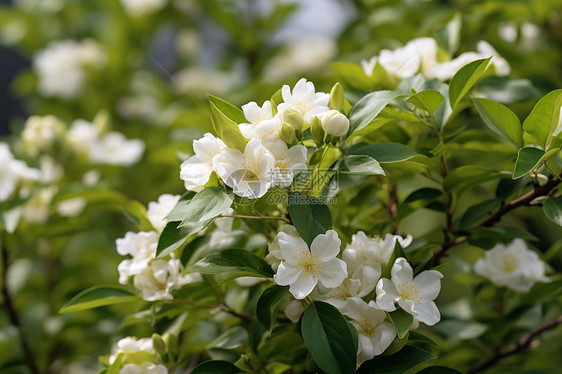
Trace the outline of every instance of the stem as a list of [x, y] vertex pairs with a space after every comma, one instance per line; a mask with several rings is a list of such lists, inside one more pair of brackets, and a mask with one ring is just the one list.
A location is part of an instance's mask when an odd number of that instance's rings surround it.
[[7, 247], [5, 245], [2, 241], [1, 249], [2, 265], [1, 263], [2, 281], [1, 292], [3, 296], [3, 306], [6, 308], [11, 324], [17, 328], [20, 338], [20, 344], [26, 362], [32, 374], [36, 374], [40, 373], [34, 356], [20, 320], [12, 298], [7, 287], [7, 276], [9, 256]]
[[562, 316], [560, 316], [552, 321], [543, 325], [536, 327], [513, 344], [505, 348], [499, 350], [494, 353], [494, 355], [486, 359], [480, 363], [469, 369], [466, 373], [469, 374], [480, 372], [492, 366], [504, 358], [513, 354], [516, 354], [527, 349], [530, 345], [533, 339], [539, 335], [557, 326], [562, 323]]

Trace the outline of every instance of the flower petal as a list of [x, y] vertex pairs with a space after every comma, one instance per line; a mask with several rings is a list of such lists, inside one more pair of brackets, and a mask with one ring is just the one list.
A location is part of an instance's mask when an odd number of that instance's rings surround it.
[[395, 262], [391, 270], [391, 276], [392, 282], [396, 285], [400, 284], [406, 281], [412, 281], [413, 277], [413, 272], [412, 268], [405, 258], [401, 257], [395, 260]]
[[335, 288], [339, 286], [347, 276], [347, 270], [345, 262], [338, 258], [334, 258], [321, 264], [319, 279], [322, 285], [328, 288]]
[[426, 325], [431, 326], [435, 324], [440, 321], [440, 313], [434, 301], [422, 301], [422, 303], [415, 306], [415, 310], [417, 313], [417, 319], [421, 322], [425, 323]]
[[396, 310], [395, 303], [400, 297], [399, 293], [394, 284], [391, 280], [385, 278], [381, 278], [377, 284], [376, 289], [376, 293], [377, 295], [376, 300], [376, 304], [382, 309], [386, 311], [392, 311]]
[[279, 285], [284, 286], [292, 284], [296, 282], [299, 275], [300, 275], [301, 271], [296, 269], [294, 266], [291, 266], [283, 261], [279, 264], [277, 272], [273, 277], [275, 282]]
[[318, 283], [318, 279], [310, 275], [303, 275], [301, 271], [296, 281], [291, 285], [289, 290], [293, 296], [297, 299], [301, 300], [310, 294]]
[[438, 295], [440, 291], [441, 287], [441, 279], [444, 276], [439, 272], [435, 270], [427, 270], [429, 271], [424, 271], [415, 277], [414, 282], [416, 286], [420, 293], [422, 299], [430, 300], [434, 300]]
[[311, 251], [313, 255], [318, 256], [320, 260], [324, 262], [334, 258], [338, 255], [340, 251], [341, 241], [339, 238], [337, 233], [333, 230], [328, 230], [325, 234], [321, 234], [316, 237], [311, 244]]

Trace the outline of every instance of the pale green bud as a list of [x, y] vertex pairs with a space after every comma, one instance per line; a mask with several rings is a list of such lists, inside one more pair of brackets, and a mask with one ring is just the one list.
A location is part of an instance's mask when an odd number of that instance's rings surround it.
[[288, 144], [290, 145], [294, 143], [296, 139], [295, 128], [289, 124], [285, 122], [283, 122], [279, 134], [280, 138]]
[[302, 129], [304, 122], [304, 118], [301, 112], [292, 108], [285, 108], [287, 109], [283, 110], [282, 121], [289, 124], [295, 128], [295, 129], [302, 130]]
[[332, 109], [340, 111], [343, 109], [345, 101], [344, 92], [342, 85], [338, 82], [332, 88], [330, 94], [329, 107]]
[[336, 137], [340, 137], [346, 135], [349, 129], [350, 123], [348, 118], [337, 110], [331, 110], [322, 115], [322, 127], [325, 132]]
[[325, 134], [323, 128], [322, 123], [318, 117], [314, 117], [312, 121], [311, 122], [311, 133], [317, 145], [317, 146], [321, 146], [323, 143], [324, 136]]
[[163, 358], [167, 357], [166, 356], [166, 345], [164, 341], [161, 336], [155, 333], [152, 335], [152, 339], [154, 350]]

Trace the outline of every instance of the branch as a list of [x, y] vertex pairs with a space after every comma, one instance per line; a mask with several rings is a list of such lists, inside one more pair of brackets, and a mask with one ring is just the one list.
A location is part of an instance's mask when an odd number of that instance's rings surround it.
[[488, 358], [480, 363], [469, 369], [466, 373], [469, 374], [480, 372], [492, 366], [499, 361], [508, 356], [518, 353], [527, 349], [534, 338], [547, 331], [554, 328], [560, 324], [562, 324], [562, 316], [560, 316], [553, 321], [537, 327], [522, 337], [515, 343], [505, 348], [496, 351], [494, 355]]
[[3, 305], [5, 308], [9, 317], [10, 323], [17, 328], [19, 334], [21, 347], [25, 360], [32, 374], [40, 374], [35, 358], [20, 321], [19, 316], [15, 307], [7, 285], [7, 276], [9, 256], [7, 247], [2, 242], [1, 249], [1, 262], [2, 282], [1, 291], [3, 298]]

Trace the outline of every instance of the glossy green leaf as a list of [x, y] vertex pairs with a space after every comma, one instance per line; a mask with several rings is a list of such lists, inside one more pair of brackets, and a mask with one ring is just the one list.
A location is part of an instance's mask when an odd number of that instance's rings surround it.
[[461, 68], [452, 78], [449, 85], [449, 100], [452, 108], [454, 111], [459, 103], [474, 85], [482, 76], [485, 72], [491, 58], [490, 56], [489, 58], [477, 60], [470, 63]]
[[284, 286], [272, 285], [264, 291], [258, 300], [256, 308], [256, 315], [258, 319], [266, 329], [270, 329], [273, 317], [279, 304], [288, 293], [288, 286]]
[[427, 163], [428, 159], [427, 157], [416, 152], [406, 145], [398, 143], [378, 143], [376, 144], [360, 145], [353, 147], [350, 151], [351, 154], [358, 155], [367, 155], [374, 159], [380, 163], [393, 163], [411, 160], [422, 163]]
[[549, 93], [540, 99], [524, 122], [523, 127], [524, 131], [532, 135], [543, 149], [547, 149], [553, 134], [557, 127], [560, 116], [560, 108], [562, 104], [562, 88]]
[[224, 141], [225, 144], [231, 148], [237, 149], [244, 152], [247, 141], [241, 133], [237, 123], [226, 116], [212, 101], [210, 105], [211, 109], [211, 118], [214, 130], [220, 139]]
[[197, 193], [193, 191], [188, 191], [182, 195], [178, 202], [166, 217], [167, 221], [177, 221], [182, 222], [187, 212], [187, 208], [190, 204], [191, 200]]
[[444, 181], [443, 186], [446, 191], [469, 186], [483, 182], [501, 178], [505, 174], [499, 171], [481, 166], [471, 165], [465, 165], [452, 170], [447, 176]]
[[443, 195], [443, 191], [433, 188], [426, 187], [420, 189], [413, 192], [409, 195], [407, 197], [403, 202], [406, 203], [410, 203], [421, 200], [432, 201], [438, 198]]
[[396, 260], [397, 259], [401, 257], [406, 258], [406, 256], [398, 240], [396, 240], [392, 255], [391, 256], [388, 262], [382, 271], [381, 278], [385, 278], [390, 279], [391, 277], [391, 270]]
[[221, 274], [228, 275], [228, 279], [244, 276], [272, 277], [274, 273], [270, 265], [261, 258], [246, 250], [242, 249], [226, 249], [214, 251], [190, 267], [189, 271], [198, 272], [202, 274]]
[[519, 150], [513, 174], [513, 179], [517, 179], [527, 174], [536, 168], [545, 160], [555, 155], [558, 150], [556, 149], [552, 149], [546, 152], [534, 147], [524, 147]]
[[369, 156], [363, 155], [350, 155], [343, 158], [339, 166], [338, 171], [339, 172], [347, 174], [362, 175], [385, 175], [384, 171], [376, 160]]
[[455, 13], [451, 20], [441, 28], [437, 29], [437, 39], [439, 43], [450, 55], [454, 55], [458, 49], [460, 45], [461, 39], [462, 19], [462, 15], [459, 13]]
[[443, 96], [439, 91], [432, 89], [428, 89], [423, 91], [418, 92], [409, 97], [406, 101], [411, 104], [418, 108], [426, 111], [433, 114], [437, 108], [443, 104], [445, 100]]
[[133, 301], [138, 300], [137, 295], [126, 288], [110, 286], [95, 286], [81, 292], [69, 301], [60, 309], [60, 313], [64, 313], [75, 312], [99, 307], [109, 305]]
[[398, 334], [398, 338], [402, 339], [409, 331], [412, 325], [413, 321], [413, 316], [405, 311], [401, 309], [396, 310], [388, 313], [392, 322], [396, 328]]
[[460, 220], [459, 226], [464, 227], [469, 226], [476, 223], [486, 216], [491, 213], [494, 208], [500, 204], [501, 200], [496, 198], [494, 198], [482, 202], [472, 206], [464, 212]]
[[327, 303], [315, 301], [308, 306], [303, 314], [301, 324], [301, 332], [305, 343], [311, 356], [320, 369], [329, 374], [350, 373], [354, 373], [356, 366], [357, 352], [355, 348], [357, 344], [345, 318], [335, 307]]
[[543, 210], [547, 218], [554, 223], [562, 227], [562, 197], [550, 197], [543, 202]]
[[181, 222], [173, 221], [166, 225], [159, 238], [156, 254], [156, 258], [163, 258], [182, 246], [188, 238], [202, 230], [211, 222], [203, 222], [197, 226], [192, 226], [178, 227]]
[[207, 94], [207, 98], [227, 117], [233, 121], [238, 124], [248, 122], [242, 110], [241, 109], [226, 101], [213, 95]]
[[373, 359], [363, 363], [357, 371], [358, 374], [369, 374], [373, 373], [380, 374], [402, 374], [422, 363], [435, 358], [435, 356], [417, 347], [407, 345], [402, 349], [394, 354], [387, 356], [378, 356]]
[[292, 222], [299, 234], [309, 246], [316, 237], [321, 234], [325, 234], [332, 226], [332, 222], [330, 209], [323, 203], [315, 197], [304, 195], [298, 192], [293, 192], [289, 195], [288, 206], [288, 211]]
[[353, 107], [349, 114], [350, 126], [348, 133], [349, 136], [356, 131], [360, 130], [370, 124], [385, 107], [393, 100], [400, 96], [400, 95], [392, 91], [377, 91], [369, 94], [360, 99]]
[[523, 145], [522, 130], [521, 124], [518, 118], [510, 109], [495, 101], [483, 98], [472, 98], [473, 102], [481, 117], [485, 124], [494, 132], [506, 138], [519, 148]]
[[206, 188], [196, 194], [191, 200], [186, 209], [186, 214], [179, 227], [190, 226], [199, 226], [203, 222], [210, 220], [222, 214], [230, 208], [233, 200], [222, 188], [214, 187]]
[[198, 365], [191, 372], [191, 374], [235, 374], [243, 372], [233, 364], [227, 361], [217, 360], [215, 361], [208, 361]]

